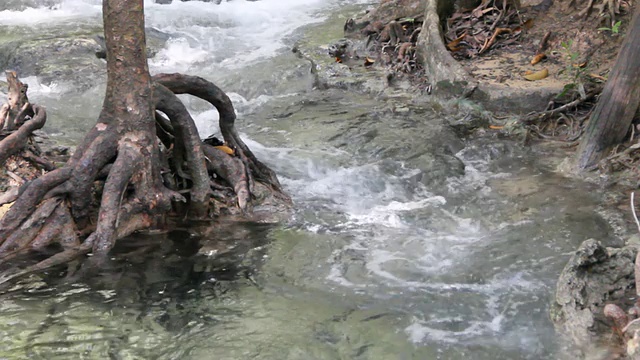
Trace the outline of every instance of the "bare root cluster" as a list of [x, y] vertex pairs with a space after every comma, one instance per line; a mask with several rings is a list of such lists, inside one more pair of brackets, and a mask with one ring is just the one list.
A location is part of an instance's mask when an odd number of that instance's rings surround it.
[[[245, 213], [251, 212], [255, 183], [260, 182], [281, 199], [288, 201], [273, 171], [259, 161], [239, 136], [235, 127], [235, 113], [232, 103], [225, 93], [212, 83], [202, 78], [178, 74], [161, 74], [153, 77], [152, 101], [155, 111], [155, 130], [128, 128], [126, 124], [110, 117], [105, 111], [66, 164], [0, 196], [0, 205], [14, 202], [0, 221], [0, 266], [21, 255], [53, 248], [60, 249], [54, 255], [24, 269], [5, 273], [0, 283], [57, 265], [71, 263], [69, 274], [76, 268], [73, 259], [92, 251], [95, 259], [102, 259], [118, 240], [140, 229], [162, 226], [167, 214], [182, 217], [209, 218], [219, 210], [211, 207], [213, 203]], [[34, 130], [42, 127], [46, 120], [45, 109], [27, 102], [26, 85], [19, 82], [14, 72], [9, 74], [11, 88], [8, 104], [2, 107], [0, 119], [9, 135], [0, 141], [0, 163], [22, 149]], [[189, 94], [210, 102], [220, 113], [220, 127], [224, 143], [201, 142], [194, 121], [176, 94]]]
[[461, 9], [446, 20], [445, 39], [449, 50], [456, 59], [471, 58], [482, 54], [493, 48], [505, 47], [516, 43], [523, 30], [531, 26], [531, 22], [526, 22], [521, 18], [518, 6], [519, 2], [508, 0], [483, 0], [480, 5], [472, 9]]
[[[423, 23], [421, 15], [417, 17], [397, 20], [393, 20], [385, 24], [380, 21], [373, 22], [365, 27], [361, 32], [367, 39], [366, 45], [367, 50], [377, 54], [378, 61], [381, 65], [390, 66], [395, 72], [411, 73], [418, 72], [421, 68], [418, 60], [416, 57], [416, 43]], [[373, 61], [370, 59], [365, 60], [365, 65], [372, 65]], [[345, 24], [348, 28], [349, 23]]]

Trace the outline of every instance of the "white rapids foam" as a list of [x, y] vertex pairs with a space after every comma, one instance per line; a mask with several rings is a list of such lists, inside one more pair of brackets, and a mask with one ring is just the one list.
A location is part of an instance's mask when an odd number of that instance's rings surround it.
[[102, 8], [100, 0], [65, 0], [51, 7], [31, 8], [27, 8], [21, 11], [9, 10], [0, 11], [0, 24], [12, 26], [52, 26], [60, 23], [83, 18], [89, 18], [101, 16]]

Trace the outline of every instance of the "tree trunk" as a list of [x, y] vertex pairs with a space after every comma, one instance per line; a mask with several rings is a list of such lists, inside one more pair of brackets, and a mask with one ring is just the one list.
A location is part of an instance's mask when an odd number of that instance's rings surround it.
[[595, 165], [610, 151], [612, 147], [622, 142], [625, 138], [640, 103], [640, 6], [636, 6], [634, 16], [610, 75], [596, 106], [592, 113], [584, 136], [578, 149], [576, 166], [578, 170], [584, 170]]

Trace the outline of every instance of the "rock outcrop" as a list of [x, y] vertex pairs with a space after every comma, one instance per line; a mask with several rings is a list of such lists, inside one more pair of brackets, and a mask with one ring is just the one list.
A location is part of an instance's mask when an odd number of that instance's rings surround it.
[[634, 263], [637, 249], [633, 246], [628, 246], [618, 249], [606, 247], [592, 238], [582, 243], [578, 250], [574, 253], [565, 267], [558, 281], [555, 299], [551, 311], [551, 316], [559, 331], [567, 336], [580, 347], [588, 347], [604, 335], [612, 333], [611, 325], [604, 317], [603, 310], [606, 304], [611, 303], [619, 304], [623, 309], [629, 307], [624, 305], [634, 293]]

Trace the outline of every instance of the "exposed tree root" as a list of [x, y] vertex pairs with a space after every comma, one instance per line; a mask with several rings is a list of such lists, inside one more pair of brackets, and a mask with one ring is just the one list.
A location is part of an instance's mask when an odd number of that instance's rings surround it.
[[[348, 49], [349, 44], [345, 42], [332, 45], [329, 50], [329, 54], [339, 62], [349, 63], [355, 60], [362, 60], [365, 66], [381, 66], [388, 67], [396, 75], [407, 75], [413, 77], [422, 76], [423, 70], [416, 57], [416, 42], [421, 29], [423, 17], [420, 11], [413, 16], [400, 18], [384, 18], [373, 21], [357, 19], [348, 19], [344, 26], [345, 34], [349, 36], [362, 36], [367, 39], [364, 49]], [[395, 6], [389, 4], [386, 6]], [[394, 5], [400, 7], [402, 5]]]
[[[138, 230], [162, 224], [164, 216], [172, 211], [179, 216], [189, 215], [199, 218], [210, 218], [210, 197], [215, 194], [219, 197], [219, 189], [231, 189], [236, 201], [228, 201], [247, 214], [252, 210], [252, 181], [260, 181], [273, 191], [278, 198], [290, 201], [284, 193], [273, 171], [259, 161], [239, 136], [235, 127], [235, 112], [231, 102], [224, 92], [210, 82], [202, 78], [177, 74], [161, 74], [153, 78], [152, 93], [155, 114], [155, 130], [149, 131], [135, 128], [123, 129], [114, 115], [103, 111], [97, 123], [65, 165], [0, 196], [0, 202], [7, 203], [15, 200], [11, 208], [0, 221], [0, 264], [33, 251], [42, 251], [56, 244], [63, 248], [60, 252], [32, 266], [5, 274], [0, 279], [0, 284], [34, 272], [67, 263], [91, 251], [98, 265], [118, 240]], [[220, 111], [220, 129], [227, 146], [233, 149], [231, 154], [201, 141], [193, 119], [175, 94], [190, 94], [208, 101]], [[41, 128], [46, 119], [45, 110], [35, 105], [28, 104], [33, 116], [0, 143], [0, 160], [4, 161], [9, 155], [18, 151], [35, 129]], [[6, 119], [12, 113], [14, 119], [23, 115], [4, 110]], [[187, 207], [176, 207], [177, 203], [188, 203]], [[149, 139], [149, 133], [156, 136]]]
[[158, 74], [153, 77], [154, 81], [163, 85], [176, 94], [189, 94], [200, 98], [212, 104], [218, 111], [220, 115], [219, 122], [219, 126], [223, 137], [226, 143], [237, 152], [240, 159], [249, 166], [254, 177], [270, 185], [277, 191], [283, 193], [281, 186], [274, 172], [256, 158], [249, 148], [241, 139], [235, 127], [235, 122], [236, 116], [231, 101], [227, 95], [214, 84], [200, 77], [177, 74]]

